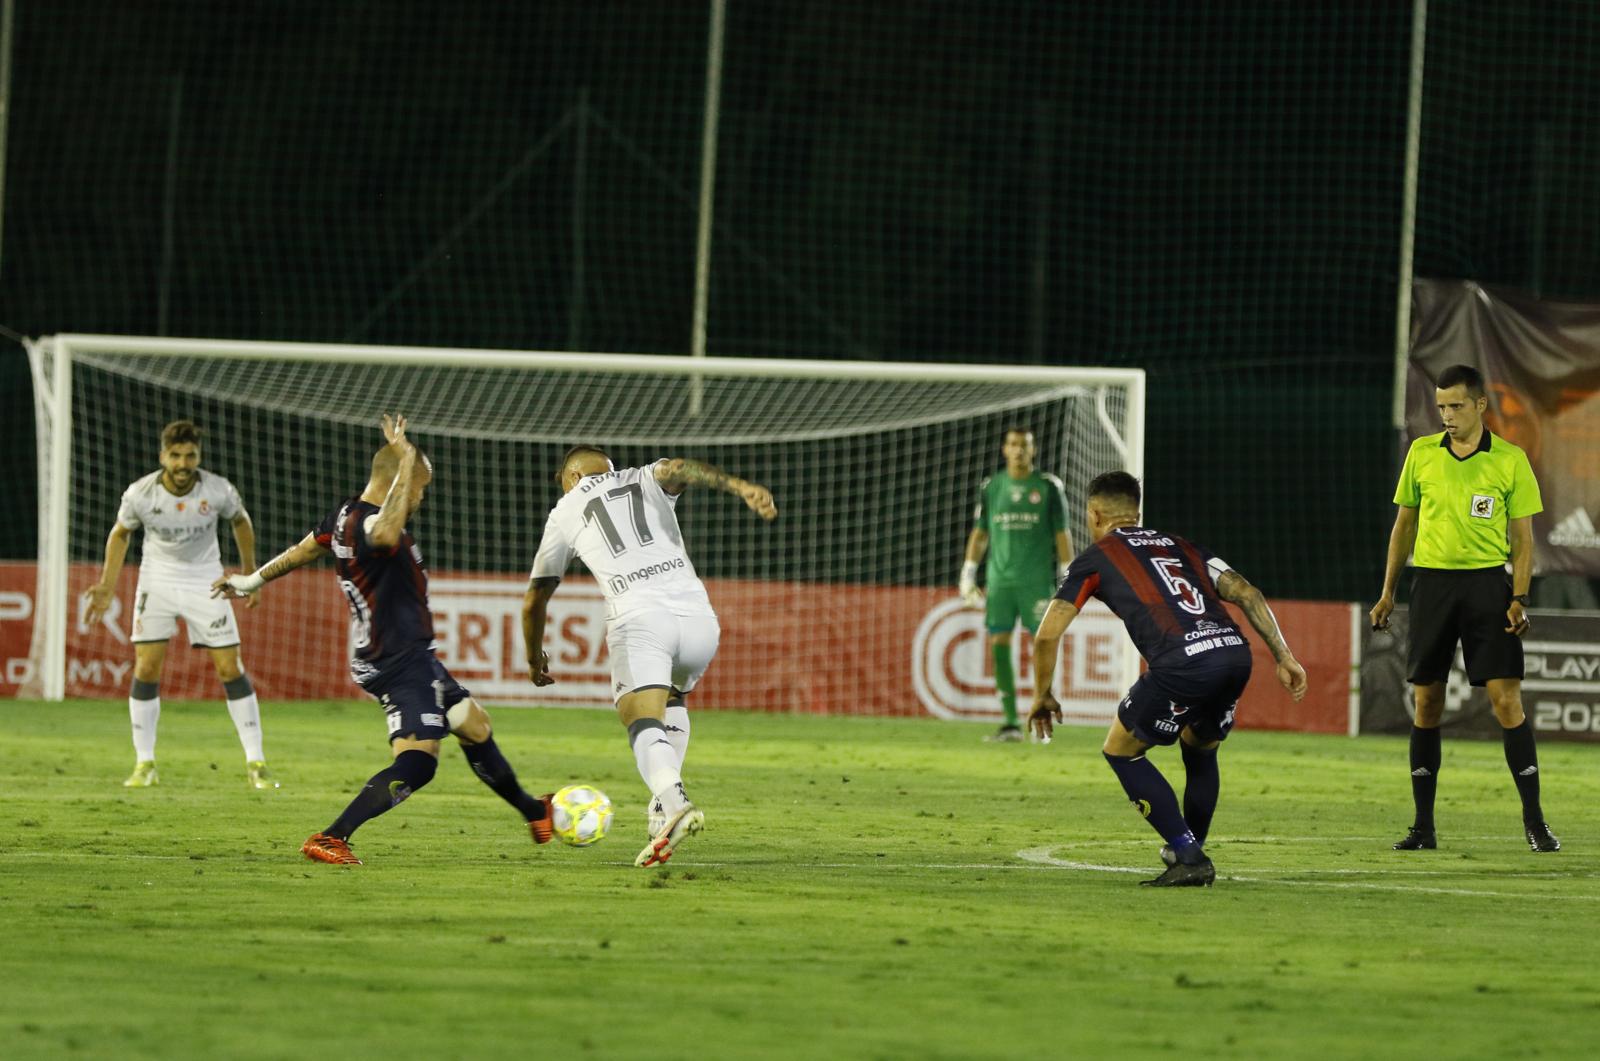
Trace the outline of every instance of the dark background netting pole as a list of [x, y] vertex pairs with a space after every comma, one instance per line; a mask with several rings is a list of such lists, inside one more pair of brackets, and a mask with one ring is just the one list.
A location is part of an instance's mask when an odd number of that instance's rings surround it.
[[[1409, 4], [1157, 3], [1131, 6], [993, 3], [734, 2], [727, 23], [708, 342], [711, 354], [1087, 364], [1147, 368], [1149, 518], [1211, 544], [1277, 595], [1360, 599], [1375, 590], [1395, 466], [1387, 424], [1411, 12]], [[30, 335], [69, 331], [663, 353], [688, 350], [708, 11], [700, 4], [214, 5], [23, 0], [17, 7], [0, 294], [0, 323]], [[1430, 10], [1416, 253], [1417, 275], [1470, 276], [1571, 298], [1599, 295], [1600, 154], [1592, 127], [1600, 14], [1588, 3], [1466, 0]], [[15, 487], [0, 556], [33, 556], [32, 433], [21, 355], [0, 359], [0, 473]]]

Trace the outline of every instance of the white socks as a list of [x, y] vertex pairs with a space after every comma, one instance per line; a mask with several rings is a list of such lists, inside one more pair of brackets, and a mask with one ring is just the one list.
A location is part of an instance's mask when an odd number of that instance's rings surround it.
[[[242, 675], [233, 681], [224, 683], [227, 707], [236, 729], [247, 761], [256, 762], [264, 760], [262, 731], [258, 701], [248, 678]], [[157, 683], [135, 680], [133, 691], [128, 701], [136, 759], [141, 762], [155, 760], [156, 735], [161, 703]]]
[[690, 738], [690, 723], [688, 709], [682, 704], [669, 703], [665, 711], [665, 721], [666, 735], [677, 756], [679, 770], [681, 771], [685, 759]]
[[684, 801], [678, 755], [661, 722], [648, 718], [640, 718], [629, 727], [629, 736], [639, 773], [653, 797], [660, 800], [664, 811], [670, 816], [682, 808]]
[[133, 743], [136, 751], [136, 760], [140, 762], [154, 761], [157, 732], [157, 723], [160, 712], [160, 696], [149, 699], [135, 699], [131, 695], [128, 702], [131, 722]]
[[227, 707], [243, 747], [246, 760], [250, 762], [264, 761], [263, 741], [258, 702], [255, 694], [252, 692], [243, 698], [227, 700]]

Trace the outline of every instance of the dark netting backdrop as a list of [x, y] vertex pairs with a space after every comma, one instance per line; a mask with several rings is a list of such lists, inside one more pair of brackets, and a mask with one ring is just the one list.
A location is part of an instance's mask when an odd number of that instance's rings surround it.
[[[1148, 369], [1148, 519], [1208, 543], [1278, 596], [1361, 599], [1377, 588], [1395, 454], [1388, 424], [1411, 26], [1410, 3], [866, 4], [836, 0], [742, 3], [727, 5], [706, 345], [710, 355], [1136, 366]], [[56, 0], [17, 4], [0, 282], [0, 324], [30, 335], [64, 331], [585, 351], [684, 353], [690, 350], [710, 5], [690, 2], [212, 5]], [[1418, 275], [1467, 276], [1572, 297], [1600, 294], [1595, 61], [1600, 14], [1590, 3], [1465, 0], [1430, 6], [1416, 257]], [[34, 555], [32, 428], [22, 356], [1, 357], [3, 470], [19, 488], [0, 534], [0, 556]], [[949, 577], [959, 559], [962, 527], [925, 544], [938, 558], [880, 575], [895, 580]]]

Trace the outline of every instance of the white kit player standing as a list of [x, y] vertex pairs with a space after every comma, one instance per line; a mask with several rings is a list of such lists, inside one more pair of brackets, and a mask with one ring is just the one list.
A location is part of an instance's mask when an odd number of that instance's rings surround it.
[[[135, 771], [123, 782], [126, 787], [149, 787], [159, 783], [154, 758], [160, 707], [159, 687], [168, 643], [182, 617], [191, 645], [207, 649], [223, 686], [229, 711], [245, 753], [247, 784], [258, 789], [278, 788], [265, 767], [258, 700], [239, 659], [240, 636], [230, 602], [212, 598], [210, 584], [223, 575], [217, 536], [218, 519], [229, 521], [244, 570], [255, 569], [253, 525], [236, 488], [224, 477], [200, 469], [200, 430], [188, 420], [169, 423], [161, 434], [160, 469], [128, 486], [106, 544], [104, 567], [99, 581], [85, 592], [86, 620], [91, 626], [108, 612], [133, 532], [142, 528], [144, 535], [132, 626], [135, 660], [129, 706], [136, 757]], [[258, 607], [259, 594], [250, 594], [247, 607]]]
[[621, 723], [627, 728], [638, 770], [652, 796], [647, 807], [649, 841], [634, 862], [640, 867], [666, 862], [681, 839], [702, 830], [705, 815], [688, 800], [680, 777], [690, 730], [685, 698], [706, 671], [718, 647], [720, 628], [705, 588], [688, 557], [675, 513], [677, 497], [691, 484], [708, 486], [736, 495], [769, 522], [777, 515], [770, 491], [695, 460], [662, 459], [648, 466], [616, 470], [603, 449], [579, 445], [567, 452], [556, 478], [565, 493], [548, 516], [521, 613], [532, 682], [542, 687], [553, 683], [543, 642], [548, 603], [575, 553], [602, 588], [606, 602], [606, 634], [612, 669], [612, 692]]

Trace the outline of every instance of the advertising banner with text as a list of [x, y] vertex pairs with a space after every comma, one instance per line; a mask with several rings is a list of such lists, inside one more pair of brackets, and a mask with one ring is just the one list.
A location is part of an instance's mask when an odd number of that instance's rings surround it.
[[[1522, 696], [1525, 713], [1540, 738], [1600, 742], [1600, 613], [1536, 613], [1532, 614], [1532, 627], [1524, 642], [1524, 674]], [[1366, 631], [1360, 680], [1361, 732], [1409, 734], [1414, 713], [1411, 688], [1406, 680], [1406, 639], [1409, 622], [1408, 610], [1403, 606], [1395, 608], [1388, 631]], [[1501, 729], [1490, 707], [1485, 690], [1470, 687], [1459, 648], [1446, 685], [1446, 709], [1442, 724], [1447, 731], [1488, 739], [1500, 739]]]
[[[707, 584], [722, 628], [721, 648], [691, 703], [698, 708], [911, 716], [993, 721], [1000, 715], [981, 610], [964, 607], [949, 588], [887, 587], [714, 580]], [[567, 579], [552, 601], [545, 642], [556, 684], [536, 691], [529, 681], [519, 618], [525, 583], [518, 576], [441, 574], [430, 580], [439, 657], [461, 682], [485, 703], [604, 707], [611, 701], [602, 593], [589, 579]], [[326, 571], [305, 571], [268, 586], [257, 610], [234, 605], [241, 629], [243, 660], [264, 700], [362, 698], [347, 671], [348, 621], [344, 599]], [[1240, 726], [1345, 733], [1351, 673], [1349, 605], [1284, 602], [1274, 605], [1287, 636], [1312, 674], [1312, 692], [1302, 705], [1292, 705], [1272, 679], [1272, 660], [1257, 643], [1257, 675], [1239, 708]], [[1069, 628], [1054, 690], [1069, 721], [1105, 724], [1125, 690], [1124, 661], [1133, 651], [1118, 620], [1096, 601]], [[136, 571], [124, 572], [114, 606], [93, 628], [78, 618], [68, 636], [68, 697], [123, 698], [131, 675]], [[30, 695], [34, 564], [0, 564], [0, 696]], [[169, 647], [161, 694], [170, 699], [203, 699], [218, 696], [218, 683], [206, 653], [189, 648], [182, 633]], [[1012, 647], [1021, 703], [1031, 698], [1031, 640], [1019, 633]], [[70, 592], [76, 601], [99, 571], [84, 563], [70, 572]]]

